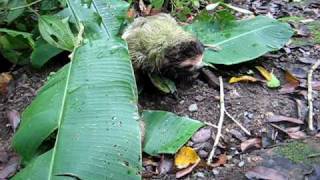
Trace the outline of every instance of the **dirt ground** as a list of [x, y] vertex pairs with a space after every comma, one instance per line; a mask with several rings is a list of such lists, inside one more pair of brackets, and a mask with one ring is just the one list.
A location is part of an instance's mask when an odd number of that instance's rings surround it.
[[[307, 114], [306, 85], [293, 93], [283, 93], [276, 89], [270, 89], [263, 83], [241, 83], [229, 84], [228, 80], [233, 76], [240, 75], [252, 71], [256, 77], [263, 79], [255, 69], [254, 65], [261, 65], [273, 72], [281, 80], [281, 85], [285, 85], [285, 70], [288, 70], [301, 79], [305, 81], [311, 65], [302, 60], [307, 59], [311, 62], [320, 59], [320, 45], [306, 45], [302, 46], [288, 45], [285, 49], [269, 54], [251, 62], [229, 67], [223, 66], [216, 66], [218, 70], [210, 69], [215, 76], [223, 76], [225, 86], [225, 104], [228, 112], [251, 132], [252, 136], [245, 135], [241, 129], [227, 117], [224, 123], [223, 140], [216, 154], [221, 154], [225, 152], [232, 157], [224, 166], [209, 170], [200, 168], [193, 171], [186, 179], [245, 179], [244, 173], [255, 164], [246, 161], [245, 165], [239, 166], [247, 154], [239, 154], [239, 145], [247, 139], [258, 137], [262, 139], [262, 145], [266, 147], [283, 142], [289, 138], [283, 133], [279, 132], [267, 123], [267, 115], [271, 113], [304, 120], [305, 124], [301, 126], [301, 130], [311, 136], [320, 131], [320, 101], [319, 91], [314, 91], [314, 117], [317, 130], [310, 132], [307, 128]], [[146, 87], [140, 94], [139, 104], [144, 109], [166, 110], [182, 116], [188, 116], [198, 120], [217, 124], [219, 119], [219, 89], [210, 84], [203, 73], [195, 81], [177, 83], [177, 96], [163, 94], [151, 87]], [[9, 93], [5, 96], [0, 96], [0, 165], [9, 161], [10, 157], [15, 156], [10, 147], [10, 140], [13, 133], [7, 114], [12, 111], [22, 112], [30, 103], [46, 80], [48, 75], [61, 67], [62, 63], [54, 62], [41, 71], [32, 69], [28, 67], [14, 67], [11, 72], [15, 79], [10, 85]], [[258, 14], [272, 14], [275, 18], [296, 15], [319, 20], [320, 16], [320, 4], [317, 0], [299, 4], [280, 1], [246, 1], [236, 0], [234, 4], [251, 10]], [[201, 146], [198, 150], [201, 154], [202, 159], [206, 159], [214, 141], [210, 138], [207, 142], [195, 143], [191, 140], [187, 144], [193, 147]], [[320, 71], [316, 71], [314, 75], [314, 81], [320, 81]], [[157, 178], [172, 179], [174, 175], [164, 175]], [[190, 105], [198, 107], [190, 112]], [[277, 132], [278, 136], [273, 140], [272, 136]], [[143, 169], [148, 172], [148, 166]]]

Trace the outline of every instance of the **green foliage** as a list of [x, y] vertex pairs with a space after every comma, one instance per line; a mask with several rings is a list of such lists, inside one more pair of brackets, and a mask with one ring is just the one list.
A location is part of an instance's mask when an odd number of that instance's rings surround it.
[[31, 55], [31, 63], [33, 67], [40, 68], [45, 64], [53, 57], [61, 53], [64, 50], [55, 47], [51, 45], [47, 42], [41, 38], [35, 42], [35, 46], [33, 51]]
[[0, 28], [0, 51], [5, 58], [10, 59], [11, 62], [22, 65], [28, 63], [27, 58], [31, 51], [34, 45], [34, 42], [32, 38], [32, 34], [29, 33], [12, 30], [7, 29], [3, 28]]
[[51, 16], [45, 15], [47, 16], [40, 16], [39, 21], [39, 30], [41, 34], [42, 37], [50, 44], [58, 48], [70, 51], [72, 51], [74, 47], [74, 43], [75, 41], [73, 33], [71, 31], [68, 21], [68, 19], [63, 19], [62, 21], [59, 17], [55, 16]]
[[180, 117], [172, 113], [161, 111], [144, 111], [142, 117], [146, 125], [146, 135], [144, 141], [144, 152], [145, 152], [151, 155], [155, 155], [164, 153], [167, 154], [173, 154], [177, 152], [199, 128], [203, 126], [203, 123], [189, 118], [184, 117]]
[[277, 50], [283, 47], [288, 41], [293, 34], [291, 27], [287, 24], [279, 22], [271, 18], [263, 16], [259, 16], [251, 19], [239, 21], [231, 25], [221, 28], [222, 27], [214, 23], [209, 23], [205, 21], [198, 21], [186, 27], [186, 30], [190, 31], [201, 40], [204, 44], [217, 46], [219, 50], [217, 51], [206, 49], [204, 58], [205, 62], [215, 64], [223, 64], [228, 65], [240, 63], [254, 59], [268, 52]]
[[[107, 36], [97, 39], [93, 36], [83, 36], [83, 28], [78, 23], [79, 33], [77, 37], [75, 47], [71, 55], [71, 62], [53, 76], [41, 90], [35, 100], [23, 113], [21, 125], [14, 137], [13, 146], [27, 163], [27, 167], [12, 179], [46, 179], [67, 178], [71, 175], [79, 179], [140, 179], [141, 161], [141, 140], [138, 122], [137, 93], [133, 71], [127, 49], [123, 42], [114, 36]], [[99, 10], [98, 6], [89, 8], [84, 6], [78, 6], [81, 0], [67, 0], [70, 9], [82, 8], [72, 12], [76, 19], [84, 18], [85, 21], [90, 21], [90, 16], [84, 16], [77, 13]], [[38, 156], [41, 144], [57, 129], [57, 133], [55, 143], [52, 149]], [[90, 29], [96, 34], [104, 34], [106, 30], [113, 29], [112, 25], [117, 23], [103, 19], [103, 26], [99, 29]], [[113, 7], [114, 1], [93, 0], [94, 4], [106, 3], [106, 7]], [[110, 12], [112, 8], [104, 9]], [[124, 9], [116, 9], [121, 12]]]

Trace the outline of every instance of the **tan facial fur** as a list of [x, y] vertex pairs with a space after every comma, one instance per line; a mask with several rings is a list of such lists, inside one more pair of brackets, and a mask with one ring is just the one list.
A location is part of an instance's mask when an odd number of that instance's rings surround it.
[[190, 58], [185, 60], [181, 63], [180, 63], [179, 67], [183, 68], [186, 67], [191, 67], [187, 69], [190, 71], [196, 70], [202, 67], [203, 54], [200, 55], [195, 56], [197, 57]]

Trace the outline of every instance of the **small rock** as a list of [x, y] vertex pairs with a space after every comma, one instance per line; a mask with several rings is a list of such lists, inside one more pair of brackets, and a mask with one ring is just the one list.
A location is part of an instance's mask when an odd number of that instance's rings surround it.
[[182, 105], [183, 103], [184, 105], [184, 102], [186, 101], [182, 100], [178, 103]]
[[200, 95], [197, 95], [195, 98], [195, 100], [199, 101], [199, 102], [204, 100], [206, 98]]
[[204, 150], [200, 150], [198, 153], [198, 155], [202, 158], [207, 158], [208, 156], [208, 152], [207, 152]]
[[188, 146], [192, 147], [194, 144], [194, 142], [190, 141], [188, 141], [187, 146]]
[[205, 142], [211, 138], [211, 128], [201, 128], [200, 130], [193, 135], [192, 140], [192, 141], [196, 143]]
[[199, 109], [198, 108], [197, 104], [191, 104], [188, 108], [189, 111], [191, 112], [195, 112]]
[[209, 152], [212, 148], [212, 144], [208, 142], [205, 142], [201, 143], [197, 143], [192, 146], [196, 151], [200, 150], [204, 150]]
[[238, 167], [243, 167], [245, 163], [246, 162], [242, 161], [238, 163]]
[[214, 175], [219, 175], [219, 171], [215, 169], [213, 169], [212, 172]]
[[205, 176], [203, 172], [198, 172], [193, 176], [200, 178], [205, 178]]

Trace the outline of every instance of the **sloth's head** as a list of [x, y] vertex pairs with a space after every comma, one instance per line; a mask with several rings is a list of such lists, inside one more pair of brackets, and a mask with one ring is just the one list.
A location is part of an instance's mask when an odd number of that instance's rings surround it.
[[165, 76], [175, 79], [186, 78], [190, 77], [195, 76], [198, 74], [198, 69], [202, 67], [202, 62], [204, 50], [204, 47], [200, 41], [196, 39], [190, 39], [192, 40], [185, 41], [181, 41], [178, 43], [168, 47], [164, 50], [164, 62], [162, 67], [160, 71]]

